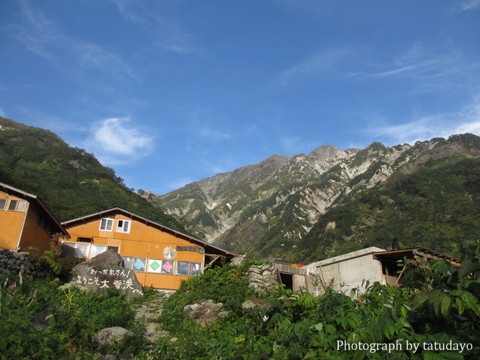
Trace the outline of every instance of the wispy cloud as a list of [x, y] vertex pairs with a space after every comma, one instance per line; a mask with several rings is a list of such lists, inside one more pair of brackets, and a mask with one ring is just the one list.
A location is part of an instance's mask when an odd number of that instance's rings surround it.
[[122, 58], [108, 51], [103, 47], [90, 43], [80, 42], [74, 44], [74, 48], [77, 55], [77, 58], [80, 65], [87, 68], [96, 69], [107, 72], [120, 79], [139, 80], [139, 77], [133, 69], [129, 66], [126, 63]]
[[204, 138], [212, 140], [223, 140], [228, 139], [232, 136], [229, 133], [221, 131], [222, 130], [213, 129], [208, 126], [205, 126], [198, 131], [198, 135], [199, 135]]
[[401, 77], [408, 77], [418, 79], [436, 78], [440, 77], [444, 78], [449, 75], [460, 72], [460, 66], [464, 65], [462, 59], [461, 53], [451, 50], [445, 50], [440, 53], [426, 48], [422, 43], [415, 43], [408, 49], [389, 62], [372, 66], [364, 75], [372, 78]]
[[142, 2], [131, 0], [110, 0], [122, 16], [128, 20], [133, 22], [153, 36], [153, 44], [164, 51], [182, 54], [188, 54], [200, 52], [193, 35], [188, 32], [176, 21], [176, 17], [172, 15], [168, 16], [158, 16], [159, 13], [166, 13], [170, 12], [169, 5], [175, 4], [175, 2], [158, 2], [155, 6], [159, 7], [162, 11], [153, 11], [150, 9], [146, 9]]
[[367, 129], [366, 133], [390, 145], [405, 143], [413, 144], [417, 141], [422, 141], [437, 137], [447, 138], [451, 135], [455, 134], [470, 133], [480, 135], [480, 100], [466, 106], [457, 112], [449, 113], [443, 113], [419, 117], [405, 123], [394, 125], [378, 126]]
[[472, 9], [480, 8], [480, 0], [471, 0], [463, 2], [462, 3], [460, 6], [461, 9], [465, 11], [474, 10]]
[[291, 82], [299, 78], [315, 76], [327, 73], [334, 73], [338, 71], [339, 65], [347, 59], [352, 52], [352, 50], [347, 48], [333, 48], [318, 52], [307, 58], [295, 65], [287, 69], [282, 71], [275, 75], [274, 83], [283, 86], [290, 85]]
[[17, 39], [24, 43], [29, 50], [57, 66], [62, 64], [69, 67], [69, 72], [72, 64], [84, 70], [94, 70], [109, 74], [119, 79], [134, 80], [138, 80], [138, 76], [134, 70], [118, 55], [97, 44], [87, 42], [83, 40], [79, 41], [67, 35], [50, 19], [36, 7], [25, 0], [20, 1], [22, 13], [29, 26], [18, 26], [14, 27]]
[[123, 16], [131, 21], [139, 23], [143, 23], [143, 21], [142, 17], [138, 15], [138, 11], [137, 8], [142, 5], [142, 3], [134, 0], [111, 0], [111, 1], [117, 9], [122, 15]]
[[109, 118], [94, 123], [91, 129], [89, 138], [85, 144], [86, 148], [97, 156], [102, 161], [108, 165], [124, 164], [147, 156], [153, 148], [154, 144], [154, 138], [145, 132], [133, 125], [129, 118]]
[[448, 46], [442, 49], [431, 49], [421, 43], [415, 43], [409, 48], [389, 60], [369, 64], [351, 73], [347, 77], [356, 81], [369, 82], [394, 81], [409, 89], [408, 94], [429, 93], [439, 93], [465, 91], [471, 92], [478, 90], [478, 78], [480, 74], [480, 63], [469, 58], [460, 51]]

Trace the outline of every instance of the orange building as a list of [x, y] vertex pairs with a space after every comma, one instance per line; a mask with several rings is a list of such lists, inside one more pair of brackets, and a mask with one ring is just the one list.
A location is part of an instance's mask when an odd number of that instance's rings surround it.
[[68, 234], [65, 229], [38, 198], [34, 195], [0, 182], [0, 248], [38, 252], [42, 252], [49, 249], [53, 236], [57, 234], [68, 238]]
[[123, 257], [126, 267], [135, 271], [138, 280], [144, 286], [165, 289], [178, 289], [182, 281], [203, 272], [205, 268], [221, 258], [232, 259], [236, 255], [214, 246], [208, 243], [161, 225], [119, 208], [114, 208], [62, 223], [69, 232], [71, 239], [62, 239], [62, 255], [67, 256], [83, 257], [88, 259], [110, 249], [114, 249]]

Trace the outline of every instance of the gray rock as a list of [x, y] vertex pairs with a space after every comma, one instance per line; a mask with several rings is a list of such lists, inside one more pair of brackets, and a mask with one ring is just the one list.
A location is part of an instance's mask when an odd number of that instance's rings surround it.
[[143, 288], [137, 279], [133, 270], [124, 267], [124, 262], [121, 256], [113, 250], [109, 250], [99, 255], [88, 261], [83, 262], [74, 267], [72, 271], [72, 281], [85, 287], [89, 293], [106, 293], [109, 288], [114, 288], [124, 295], [129, 302], [135, 297], [143, 295]]
[[106, 328], [99, 331], [93, 335], [93, 341], [101, 345], [112, 345], [121, 341], [126, 335], [130, 335], [131, 333], [130, 331], [121, 327], [109, 327], [111, 328]]

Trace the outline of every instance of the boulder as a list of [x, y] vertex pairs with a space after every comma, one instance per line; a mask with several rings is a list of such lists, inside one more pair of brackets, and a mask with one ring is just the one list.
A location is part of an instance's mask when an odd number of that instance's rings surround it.
[[124, 328], [120, 327], [109, 327], [111, 328], [106, 328], [99, 331], [93, 335], [93, 341], [101, 345], [112, 345], [121, 341], [126, 335], [130, 335], [131, 333], [130, 331]]
[[109, 288], [114, 288], [124, 295], [129, 302], [135, 297], [143, 295], [143, 288], [137, 279], [133, 270], [124, 267], [124, 262], [121, 256], [113, 250], [110, 250], [98, 255], [89, 261], [83, 262], [74, 267], [72, 271], [72, 281], [86, 288], [87, 292], [94, 293], [106, 293]]

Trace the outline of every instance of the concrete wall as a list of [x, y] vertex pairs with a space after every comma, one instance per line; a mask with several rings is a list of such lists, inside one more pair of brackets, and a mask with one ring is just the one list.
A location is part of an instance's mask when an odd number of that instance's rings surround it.
[[380, 262], [374, 258], [374, 253], [385, 250], [375, 247], [369, 248], [313, 263], [306, 266], [308, 275], [313, 281], [313, 289], [308, 289], [315, 294], [320, 294], [324, 293], [326, 287], [331, 286], [336, 291], [349, 295], [352, 289], [357, 288], [362, 292], [366, 291], [365, 281], [369, 281], [371, 284], [377, 281], [384, 284], [384, 278], [382, 274], [382, 266]]

